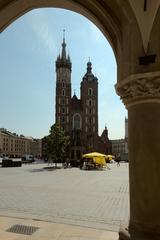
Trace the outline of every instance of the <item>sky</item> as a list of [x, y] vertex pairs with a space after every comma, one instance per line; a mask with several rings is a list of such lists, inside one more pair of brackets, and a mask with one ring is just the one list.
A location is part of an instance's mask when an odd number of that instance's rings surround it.
[[65, 29], [65, 38], [67, 46], [67, 51], [70, 56], [72, 64], [72, 73], [71, 77], [72, 85], [72, 96], [74, 93], [74, 88], [78, 98], [80, 93], [80, 83], [86, 71], [87, 64], [89, 57], [92, 64], [92, 73], [98, 77], [98, 85], [99, 101], [98, 105], [99, 123], [99, 136], [106, 125], [108, 129], [109, 139], [115, 139], [124, 138], [125, 134], [125, 117], [127, 117], [127, 112], [119, 97], [116, 94], [114, 86], [117, 80], [117, 69], [116, 62], [112, 48], [100, 30], [89, 20], [83, 16], [74, 12], [68, 10], [53, 8], [41, 8], [29, 12], [19, 18], [6, 28], [0, 35], [0, 66], [1, 70], [0, 85], [0, 126], [12, 132], [26, 136], [31, 136], [35, 138], [41, 138], [48, 135], [50, 127], [55, 123], [55, 88], [56, 84], [55, 63], [57, 56], [61, 51], [61, 47], [63, 36], [63, 29]]

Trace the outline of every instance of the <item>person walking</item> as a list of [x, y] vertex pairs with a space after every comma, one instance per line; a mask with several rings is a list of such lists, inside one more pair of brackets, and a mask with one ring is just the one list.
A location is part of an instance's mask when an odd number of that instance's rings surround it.
[[118, 166], [120, 166], [120, 162], [121, 160], [120, 153], [116, 159], [117, 165]]

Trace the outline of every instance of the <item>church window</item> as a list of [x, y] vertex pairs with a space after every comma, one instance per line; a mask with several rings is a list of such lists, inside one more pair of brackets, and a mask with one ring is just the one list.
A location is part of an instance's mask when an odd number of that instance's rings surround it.
[[73, 129], [81, 129], [81, 118], [80, 114], [75, 114], [73, 117]]
[[62, 108], [62, 112], [64, 115], [65, 111], [65, 110], [66, 109]]
[[62, 121], [64, 124], [65, 120], [64, 115], [62, 118]]
[[88, 89], [88, 94], [89, 96], [93, 95], [93, 89], [91, 88]]
[[89, 106], [92, 106], [92, 100], [90, 98], [89, 102]]
[[63, 88], [62, 93], [62, 95], [65, 96], [65, 90]]
[[65, 85], [65, 84], [66, 83], [62, 82], [62, 86], [64, 89]]

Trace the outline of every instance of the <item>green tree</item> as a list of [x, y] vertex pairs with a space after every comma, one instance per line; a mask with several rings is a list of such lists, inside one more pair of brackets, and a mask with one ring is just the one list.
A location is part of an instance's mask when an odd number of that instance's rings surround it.
[[57, 164], [57, 162], [63, 162], [65, 158], [67, 158], [69, 151], [70, 141], [69, 136], [66, 136], [64, 131], [62, 129], [59, 124], [55, 123], [56, 124], [52, 125], [49, 133], [50, 133], [46, 138], [45, 136], [46, 146], [46, 153], [47, 157]]

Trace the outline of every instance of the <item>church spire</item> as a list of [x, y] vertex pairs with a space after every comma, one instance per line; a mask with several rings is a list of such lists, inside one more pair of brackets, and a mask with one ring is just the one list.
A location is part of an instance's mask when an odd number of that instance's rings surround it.
[[92, 64], [90, 60], [90, 57], [89, 60], [87, 64], [87, 73], [92, 73]]
[[66, 60], [66, 49], [65, 36], [65, 28], [63, 31], [63, 38], [62, 49], [61, 58], [64, 60]]
[[65, 30], [63, 30], [63, 37], [62, 48], [61, 52], [58, 56], [56, 62], [56, 72], [58, 68], [59, 69], [60, 67], [67, 68], [71, 71], [72, 64], [70, 58], [69, 54], [66, 53], [66, 49], [65, 34]]

